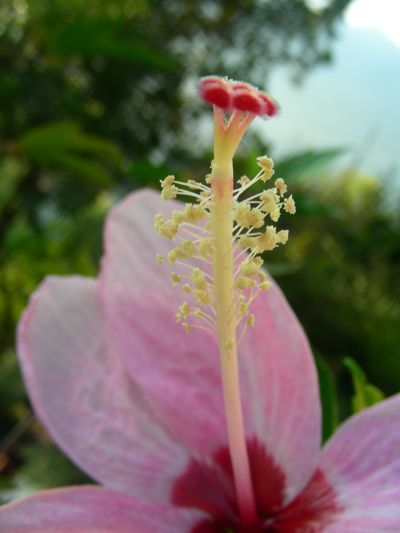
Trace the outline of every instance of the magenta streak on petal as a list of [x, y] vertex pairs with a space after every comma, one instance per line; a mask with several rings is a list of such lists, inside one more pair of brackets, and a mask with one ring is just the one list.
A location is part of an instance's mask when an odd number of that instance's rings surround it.
[[[176, 505], [201, 509], [209, 513], [219, 524], [236, 529], [240, 526], [235, 497], [232, 467], [228, 447], [218, 449], [209, 465], [193, 459], [183, 475], [178, 480], [173, 488], [172, 501]], [[281, 507], [283, 503], [285, 482], [282, 470], [278, 467], [262, 445], [255, 439], [251, 439], [248, 443], [249, 458], [259, 516], [270, 516], [276, 509]], [[259, 530], [258, 525], [255, 531]]]
[[234, 496], [234, 487], [231, 462], [227, 446], [219, 449], [208, 463], [192, 459], [185, 472], [174, 485], [171, 502], [179, 506], [201, 509], [210, 515], [209, 519], [202, 520], [192, 529], [192, 533], [203, 533], [224, 532], [228, 529], [236, 532], [259, 533], [265, 532], [274, 533], [318, 533], [331, 522], [340, 510], [336, 502], [335, 492], [326, 480], [322, 472], [318, 470], [304, 490], [290, 503], [283, 508], [285, 485], [285, 475], [262, 444], [255, 438], [248, 441], [248, 448], [253, 485], [257, 504], [258, 521], [251, 530], [241, 525]]
[[337, 503], [335, 491], [329, 484], [321, 470], [317, 470], [305, 489], [298, 496], [298, 497], [279, 513], [275, 519], [275, 529], [270, 530], [279, 533], [294, 533], [298, 532], [307, 533], [318, 533], [323, 531], [325, 527], [335, 520], [335, 518], [342, 509]]
[[[225, 470], [224, 465], [219, 463], [219, 458], [216, 457], [208, 463], [204, 461], [192, 459], [185, 472], [176, 482], [173, 488], [172, 501], [175, 505], [186, 507], [197, 508], [205, 511], [218, 521], [224, 523], [235, 524], [237, 519], [237, 509], [235, 503], [235, 494], [231, 466], [229, 474]], [[227, 448], [223, 448], [221, 451], [224, 455], [229, 453]]]
[[250, 460], [251, 473], [256, 497], [257, 507], [260, 514], [272, 514], [281, 508], [284, 500], [285, 476], [281, 468], [275, 464], [271, 455], [267, 453], [264, 446], [256, 439], [251, 439], [248, 444], [248, 448]]
[[226, 529], [224, 525], [222, 524], [218, 524], [214, 521], [213, 520], [205, 519], [200, 522], [193, 528], [192, 529], [190, 533], [226, 533]]

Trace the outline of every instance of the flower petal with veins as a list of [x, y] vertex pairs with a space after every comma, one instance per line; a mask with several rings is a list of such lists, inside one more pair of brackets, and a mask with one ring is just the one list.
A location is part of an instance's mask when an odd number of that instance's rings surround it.
[[[226, 443], [217, 352], [213, 339], [208, 334], [193, 332], [184, 335], [173, 317], [179, 301], [179, 293], [164, 280], [169, 274], [154, 261], [157, 250], [163, 252], [169, 244], [147, 228], [151, 225], [152, 213], [163, 211], [167, 215], [177, 204], [171, 201], [166, 205], [153, 191], [143, 191], [129, 196], [110, 215], [106, 230], [106, 254], [102, 264], [101, 285], [102, 295], [110, 327], [109, 337], [115, 348], [123, 357], [131, 377], [139, 386], [159, 417], [185, 446], [203, 455], [212, 454]], [[247, 422], [246, 431], [249, 438], [256, 436], [265, 443], [268, 450], [287, 476], [286, 499], [294, 497], [308, 481], [317, 463], [320, 444], [320, 413], [317, 378], [310, 349], [302, 329], [280, 290], [274, 284], [269, 290], [266, 298], [261, 293], [252, 305], [257, 315], [256, 324], [249, 335], [245, 336], [239, 351], [244, 418]], [[131, 251], [141, 250], [140, 255]]]
[[62, 278], [53, 277], [48, 279], [34, 294], [20, 324], [18, 334], [18, 350], [23, 374], [35, 412], [64, 452], [94, 478], [108, 487], [154, 501], [168, 501], [171, 483], [187, 462], [187, 451], [172, 438], [167, 427], [161, 424], [145, 400], [140, 390], [128, 377], [119, 354], [111, 349], [105, 337], [105, 326], [98, 296], [98, 286], [97, 281], [78, 277]]
[[45, 491], [4, 507], [0, 507], [0, 531], [7, 533], [130, 533], [175, 533], [179, 531], [190, 531], [202, 518], [202, 514], [198, 512], [179, 509], [170, 505], [150, 505], [123, 494], [116, 493], [100, 487], [86, 487], [82, 486]]

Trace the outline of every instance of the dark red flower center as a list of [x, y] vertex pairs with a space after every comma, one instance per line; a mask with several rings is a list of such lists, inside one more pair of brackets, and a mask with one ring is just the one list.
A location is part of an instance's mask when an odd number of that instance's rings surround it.
[[321, 470], [317, 470], [305, 489], [289, 504], [284, 505], [284, 496], [286, 481], [284, 472], [275, 462], [263, 445], [256, 439], [248, 440], [248, 449], [252, 479], [258, 516], [257, 521], [251, 526], [241, 523], [237, 507], [231, 462], [228, 448], [220, 449], [209, 462], [192, 459], [183, 475], [177, 480], [173, 488], [172, 499], [173, 503], [179, 506], [201, 509], [210, 516], [200, 522], [192, 529], [192, 533], [264, 533], [318, 533], [333, 520], [336, 514], [340, 511], [333, 488], [328, 483]]

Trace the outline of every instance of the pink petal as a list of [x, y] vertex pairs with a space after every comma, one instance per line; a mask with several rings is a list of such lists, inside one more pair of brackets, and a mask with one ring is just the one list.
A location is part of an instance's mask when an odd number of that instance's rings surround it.
[[110, 350], [104, 337], [105, 327], [97, 295], [97, 285], [95, 281], [78, 277], [68, 278], [49, 278], [33, 296], [19, 326], [18, 339], [18, 349], [24, 377], [35, 411], [54, 439], [67, 454], [94, 478], [109, 487], [152, 500], [168, 502], [171, 482], [182, 469], [187, 460], [185, 452], [161, 426], [137, 389], [130, 381], [117, 353]]
[[338, 517], [336, 522], [326, 530], [330, 533], [355, 532], [370, 533], [396, 531], [400, 531], [400, 394], [370, 408], [353, 417], [338, 430], [328, 443], [323, 452], [321, 467], [326, 477], [337, 493], [338, 504], [343, 507], [343, 511]]
[[154, 214], [161, 211], [167, 214], [180, 204], [162, 201], [157, 193], [149, 191], [140, 191], [129, 196], [113, 210], [108, 220], [106, 230], [106, 254], [103, 260], [100, 282], [110, 331], [109, 335], [117, 350], [122, 354], [131, 377], [140, 387], [149, 403], [174, 436], [187, 447], [202, 454], [206, 454], [226, 443], [226, 435], [218, 353], [214, 339], [209, 334], [195, 330], [187, 334], [180, 325], [176, 323], [175, 315], [180, 304], [185, 298], [184, 292], [171, 285], [169, 278], [169, 264], [157, 265], [155, 258], [157, 252], [165, 255], [171, 248], [171, 242], [157, 235], [153, 227]]
[[258, 440], [264, 443], [265, 449], [285, 475], [285, 503], [295, 497], [309, 480], [315, 469], [319, 456], [321, 419], [317, 376], [310, 348], [302, 328], [279, 288], [274, 283], [266, 293], [262, 293], [252, 305], [251, 309], [256, 315], [256, 326], [247, 330], [240, 348], [240, 365], [242, 394], [247, 431], [256, 436]]
[[172, 506], [164, 505], [146, 504], [126, 495], [115, 493], [100, 487], [88, 487], [75, 487], [42, 492], [25, 499], [0, 507], [0, 531], [7, 533], [146, 533], [167, 533], [188, 532], [192, 530], [193, 526], [201, 521], [202, 515], [196, 512], [184, 511]]
[[[131, 376], [141, 387], [147, 399], [162, 420], [166, 421], [176, 437], [187, 446], [203, 454], [213, 454], [227, 443], [220, 382], [218, 353], [213, 339], [204, 333], [191, 332], [186, 335], [175, 321], [176, 309], [184, 297], [168, 280], [168, 265], [157, 265], [155, 261], [156, 252], [166, 255], [172, 243], [157, 235], [153, 229], [153, 215], [160, 211], [167, 214], [178, 205], [174, 202], [164, 202], [152, 191], [141, 191], [130, 196], [111, 213], [106, 230], [106, 251], [101, 278], [101, 286], [113, 339], [119, 352], [123, 354]], [[316, 372], [307, 340], [296, 318], [279, 289], [273, 286], [269, 292], [260, 296], [252, 306], [257, 315], [256, 326], [248, 331], [240, 348], [242, 372], [243, 399], [249, 439], [255, 436], [267, 445], [265, 450], [286, 474], [286, 501], [295, 496], [311, 477], [317, 462], [320, 443], [320, 410]]]

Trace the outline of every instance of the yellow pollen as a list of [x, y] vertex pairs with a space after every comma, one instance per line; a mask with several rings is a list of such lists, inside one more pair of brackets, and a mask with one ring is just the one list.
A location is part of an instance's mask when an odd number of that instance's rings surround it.
[[278, 241], [281, 244], [286, 244], [288, 240], [289, 235], [289, 231], [287, 230], [281, 230], [277, 233]]
[[175, 211], [172, 212], [171, 219], [172, 223], [178, 225], [178, 226], [184, 222], [185, 222], [185, 216], [184, 212], [175, 210]]
[[248, 317], [246, 322], [247, 326], [251, 327], [255, 325], [255, 320], [256, 318], [254, 314], [250, 314]]
[[264, 225], [264, 219], [262, 214], [259, 210], [251, 208], [250, 203], [242, 202], [238, 203], [234, 210], [234, 218], [240, 226], [247, 228], [250, 227], [259, 228]]
[[164, 187], [164, 188], [161, 193], [161, 198], [164, 200], [172, 200], [172, 199], [177, 197], [178, 193], [178, 188], [173, 185], [170, 187]]
[[186, 320], [187, 319], [189, 315], [191, 310], [189, 304], [185, 300], [179, 307], [178, 311], [176, 315], [176, 318], [178, 322], [182, 322]]
[[274, 164], [272, 159], [266, 156], [261, 156], [257, 158], [257, 162], [258, 166], [262, 168], [264, 172], [262, 176], [261, 177], [262, 181], [266, 182], [267, 181], [273, 176], [274, 172]]
[[259, 257], [257, 257], [253, 260], [248, 261], [244, 261], [241, 265], [240, 269], [242, 274], [246, 276], [254, 276], [254, 275], [258, 276], [258, 277], [260, 281], [264, 281], [266, 279], [266, 275], [265, 271], [260, 268], [260, 266], [259, 261], [256, 261], [256, 259], [260, 259], [263, 260]]
[[191, 293], [192, 291], [192, 290], [191, 286], [187, 283], [186, 283], [182, 285], [182, 290], [187, 293]]
[[245, 249], [248, 248], [252, 249], [256, 243], [257, 239], [254, 237], [245, 236], [241, 236], [238, 240], [238, 243], [241, 247]]
[[240, 301], [239, 304], [239, 314], [242, 316], [248, 315], [249, 314], [249, 310], [248, 305], [245, 301]]
[[178, 188], [174, 185], [170, 185], [172, 186], [167, 186], [163, 187], [161, 194], [162, 199], [167, 200], [176, 198], [178, 194]]
[[160, 235], [169, 239], [173, 239], [176, 235], [180, 226], [172, 221], [166, 221], [162, 213], [155, 214], [154, 225], [155, 229]]
[[201, 205], [188, 203], [185, 207], [184, 213], [184, 219], [186, 222], [195, 223], [203, 219], [207, 214], [206, 210]]
[[290, 214], [295, 214], [296, 210], [295, 202], [292, 195], [289, 196], [289, 197], [285, 199], [284, 204], [284, 210]]
[[160, 180], [161, 186], [164, 187], [170, 186], [174, 183], [175, 179], [176, 178], [172, 175], [168, 175], [164, 180]]
[[201, 239], [198, 245], [198, 251], [201, 257], [205, 258], [209, 256], [214, 252], [213, 239], [211, 238], [205, 238]]
[[[174, 271], [169, 274], [173, 285], [178, 285], [189, 299], [180, 305], [176, 314], [176, 319], [188, 333], [193, 327], [207, 330], [214, 329], [218, 321], [217, 294], [211, 266], [218, 256], [215, 243], [216, 237], [211, 235], [211, 214], [215, 200], [207, 183], [211, 183], [211, 176], [207, 175], [205, 183], [197, 182], [193, 180], [179, 181], [172, 175], [168, 175], [161, 183], [162, 188], [161, 197], [168, 200], [180, 195], [190, 196], [191, 200], [173, 211], [169, 219], [160, 212], [155, 216], [154, 227], [160, 235], [177, 243], [165, 256], [157, 253], [156, 260], [160, 265], [167, 261], [171, 264], [178, 263], [183, 270], [178, 273]], [[237, 342], [235, 336], [228, 337], [225, 348], [229, 351], [235, 349], [236, 342], [240, 343], [246, 328], [255, 324], [255, 317], [251, 310], [251, 306], [259, 291], [267, 291], [271, 285], [263, 266], [263, 260], [259, 255], [287, 242], [289, 234], [288, 230], [279, 230], [273, 225], [265, 225], [267, 216], [274, 224], [279, 220], [282, 212], [294, 213], [296, 209], [292, 195], [286, 197], [287, 185], [282, 178], [275, 179], [273, 187], [251, 194], [251, 189], [258, 182], [270, 180], [274, 173], [273, 161], [268, 156], [261, 156], [256, 161], [261, 170], [253, 179], [243, 175], [238, 181], [240, 186], [233, 191], [233, 197], [227, 207], [227, 211], [232, 208], [231, 218], [234, 220], [231, 237], [243, 251], [232, 252], [234, 260], [232, 265], [233, 299], [232, 318], [235, 328], [242, 328]], [[249, 189], [248, 199], [241, 198], [242, 194]]]
[[281, 213], [279, 205], [277, 205], [271, 210], [270, 215], [270, 217], [273, 222], [277, 222], [279, 220]]
[[175, 177], [172, 175], [168, 175], [164, 180], [160, 180], [160, 182], [162, 187], [161, 198], [167, 200], [171, 199], [176, 198], [176, 197], [179, 191], [179, 190], [174, 184]]
[[196, 248], [192, 241], [187, 239], [183, 239], [179, 245], [174, 249], [177, 255], [177, 258], [183, 259], [192, 257], [196, 252]]
[[271, 282], [267, 280], [259, 284], [259, 288], [265, 291], [267, 291], [271, 286]]
[[265, 232], [257, 238], [257, 244], [260, 251], [259, 253], [266, 251], [273, 250], [277, 245], [278, 239], [275, 226], [267, 226]]
[[247, 289], [255, 286], [256, 284], [256, 280], [250, 277], [242, 275], [239, 275], [236, 279], [236, 287], [240, 289]]
[[204, 290], [195, 290], [194, 293], [195, 298], [198, 303], [205, 305], [210, 305], [211, 301], [211, 300], [210, 296], [208, 292]]
[[207, 283], [205, 279], [205, 274], [198, 268], [194, 268], [191, 274], [191, 278], [194, 286], [196, 289], [203, 290], [207, 288]]
[[172, 272], [170, 276], [171, 280], [173, 285], [177, 285], [181, 282], [181, 278], [180, 277], [176, 272]]
[[243, 186], [245, 186], [249, 184], [251, 180], [247, 176], [243, 175], [238, 181], [239, 184]]
[[279, 193], [282, 197], [287, 191], [287, 186], [285, 182], [282, 178], [277, 178], [274, 183], [275, 186], [279, 192]]
[[268, 214], [272, 212], [277, 207], [279, 203], [279, 199], [275, 190], [274, 189], [270, 189], [265, 191], [260, 195], [260, 200], [262, 203], [261, 207], [260, 207], [262, 211], [266, 212]]
[[169, 263], [172, 264], [177, 260], [178, 256], [176, 249], [173, 249], [169, 251], [167, 257]]

